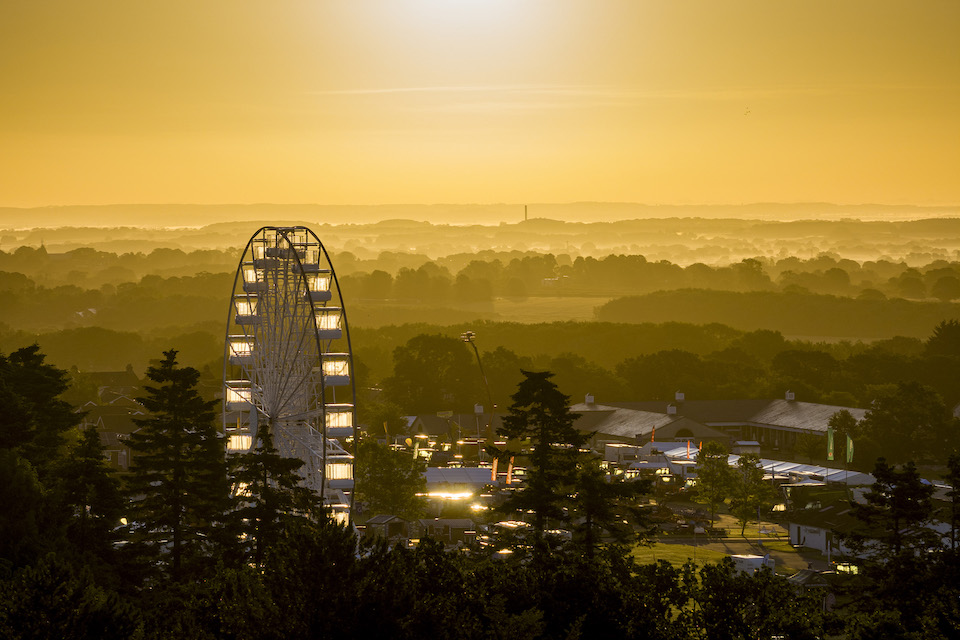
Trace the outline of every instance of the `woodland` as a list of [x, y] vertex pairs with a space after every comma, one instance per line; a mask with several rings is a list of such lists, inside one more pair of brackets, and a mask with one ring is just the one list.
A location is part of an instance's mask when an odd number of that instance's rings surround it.
[[[396, 359], [416, 335], [454, 337], [473, 329], [489, 370], [494, 403], [504, 407], [520, 366], [548, 368], [572, 397], [589, 393], [608, 401], [667, 399], [680, 389], [690, 398], [779, 397], [789, 388], [802, 400], [865, 408], [878, 387], [913, 380], [933, 388], [950, 408], [960, 402], [956, 345], [948, 323], [960, 317], [960, 220], [947, 218], [896, 222], [724, 220], [702, 219], [633, 220], [614, 223], [568, 223], [539, 219], [497, 226], [441, 225], [397, 219], [365, 224], [314, 225], [332, 256], [347, 310], [361, 387], [379, 389], [410, 367]], [[157, 352], [176, 346], [182, 362], [199, 369], [211, 385], [220, 377], [225, 322], [237, 263], [245, 237], [257, 224], [218, 223], [196, 228], [162, 229], [67, 227], [0, 231], [0, 349], [10, 351], [38, 342], [52, 364], [71, 370], [81, 384], [84, 372], [132, 368], [140, 375]], [[406, 411], [465, 409], [482, 400], [478, 391], [455, 394], [455, 406], [406, 405]], [[453, 377], [474, 375], [467, 362]]]
[[[495, 406], [505, 407], [523, 369], [551, 370], [561, 388], [574, 399], [590, 393], [601, 402], [671, 399], [680, 390], [690, 399], [777, 398], [791, 390], [798, 400], [863, 408], [911, 383], [930, 398], [941, 423], [960, 401], [960, 248], [960, 220], [936, 219], [898, 222], [671, 219], [587, 224], [536, 219], [514, 224], [451, 226], [399, 220], [350, 225], [320, 225], [319, 232], [333, 259], [350, 325], [358, 386], [370, 398], [368, 416], [467, 411], [487, 400], [469, 350], [457, 336], [474, 330]], [[195, 229], [73, 228], [2, 232], [4, 247], [12, 240], [45, 243], [0, 249], [0, 350], [8, 352], [37, 343], [51, 363], [71, 372], [71, 400], [81, 404], [95, 393], [87, 374], [131, 368], [140, 376], [157, 353], [176, 347], [180, 361], [201, 371], [201, 383], [212, 392], [220, 385], [225, 324], [244, 228], [241, 223], [219, 223]], [[665, 241], [693, 243], [675, 251], [674, 261], [630, 253], [601, 253], [602, 237], [656, 252], [672, 248]], [[711, 246], [729, 254], [745, 247], [768, 252], [709, 265], [688, 256]], [[115, 237], [134, 247], [167, 242], [148, 251], [116, 252], [95, 246], [116, 243]], [[858, 261], [841, 252], [854, 237], [872, 257]], [[211, 240], [211, 234], [234, 241], [234, 248], [181, 248]], [[804, 257], [788, 251], [815, 243], [835, 249]], [[531, 244], [556, 244], [563, 238], [566, 253], [531, 249]], [[429, 253], [419, 247], [441, 246], [446, 250]]]
[[[296, 473], [301, 461], [278, 456], [269, 428], [261, 428], [255, 449], [225, 458], [215, 421], [215, 404], [198, 393], [199, 371], [178, 364], [176, 350], [167, 351], [149, 368], [141, 402], [147, 411], [130, 443], [139, 456], [121, 479], [107, 466], [96, 429], [76, 433], [74, 407], [60, 398], [69, 385], [67, 373], [46, 363], [35, 345], [0, 357], [0, 392], [8, 409], [0, 426], [0, 476], [7, 496], [0, 507], [0, 635], [7, 638], [349, 638], [386, 636], [400, 638], [643, 638], [668, 640], [757, 638], [951, 638], [959, 620], [956, 545], [931, 547], [927, 536], [899, 534], [902, 524], [910, 531], [933, 516], [932, 487], [922, 484], [911, 462], [899, 470], [877, 463], [877, 479], [861, 514], [865, 530], [889, 531], [858, 575], [836, 576], [829, 586], [837, 600], [826, 609], [823, 587], [799, 587], [765, 569], [754, 576], [736, 571], [731, 560], [702, 564], [638, 563], [629, 548], [650, 538], [650, 513], [635, 506], [650, 489], [650, 479], [607, 482], [597, 464], [578, 448], [585, 436], [574, 429], [568, 400], [545, 372], [525, 373], [513, 396], [501, 435], [531, 442], [529, 480], [499, 505], [505, 515], [519, 510], [535, 514], [531, 532], [505, 535], [486, 547], [472, 545], [453, 550], [427, 537], [412, 549], [374, 537], [358, 540], [351, 530], [327, 518], [314, 494], [299, 485]], [[960, 496], [960, 457], [950, 459], [953, 514]], [[555, 522], [571, 523], [574, 535], [568, 542], [550, 537], [547, 526]], [[739, 474], [724, 464], [726, 481], [734, 490]], [[228, 490], [240, 482], [245, 488], [241, 495]], [[623, 527], [630, 517], [640, 528]], [[739, 465], [749, 470], [749, 455]]]
[[[639, 564], [624, 544], [598, 544], [587, 530], [569, 544], [548, 544], [538, 525], [532, 539], [513, 540], [514, 560], [505, 562], [484, 551], [451, 553], [427, 539], [416, 550], [363, 541], [326, 519], [311, 496], [296, 491], [295, 466], [278, 457], [266, 432], [256, 450], [232, 460], [217, 459], [210, 429], [214, 397], [221, 384], [224, 330], [237, 261], [255, 224], [221, 223], [194, 229], [66, 228], [0, 231], [0, 355], [0, 389], [6, 406], [0, 451], [7, 496], [0, 520], [0, 634], [9, 637], [177, 637], [208, 638], [389, 637], [900, 638], [949, 637], [956, 624], [957, 554], [951, 547], [922, 556], [927, 541], [895, 541], [859, 576], [833, 587], [841, 599], [835, 612], [824, 612], [821, 598], [766, 572], [754, 577], [736, 573], [731, 564]], [[404, 414], [468, 411], [487, 400], [473, 354], [459, 334], [473, 330], [494, 404], [514, 416], [505, 427], [531, 440], [518, 398], [537, 370], [563, 427], [567, 403], [592, 393], [599, 402], [668, 399], [681, 390], [689, 399], [779, 397], [868, 409], [867, 418], [846, 428], [857, 437], [857, 466], [878, 473], [875, 510], [862, 514], [870, 528], [896, 510], [884, 501], [896, 487], [914, 486], [916, 468], [943, 476], [958, 432], [954, 409], [960, 399], [960, 225], [954, 218], [897, 222], [675, 219], [574, 224], [536, 219], [513, 224], [452, 226], [397, 220], [367, 224], [313, 225], [331, 254], [349, 317], [362, 426], [398, 422]], [[105, 467], [98, 437], [76, 433], [74, 409], [98, 393], [92, 373], [129, 368], [145, 380], [141, 466], [121, 481]], [[528, 493], [509, 506], [557, 517], [574, 494], [587, 521], [623, 516], [622, 497], [594, 478], [586, 461], [552, 463], [545, 453], [543, 494]], [[156, 430], [177, 410], [151, 384], [176, 385], [194, 423], [187, 439], [172, 442]], [[237, 504], [225, 499], [229, 482], [244, 482], [260, 498]], [[192, 500], [189, 520], [170, 520], [174, 495]], [[574, 434], [559, 432], [540, 439], [576, 449]], [[120, 513], [135, 514], [122, 528], [113, 524]], [[173, 459], [193, 463], [171, 472]], [[914, 506], [929, 499], [921, 486]]]

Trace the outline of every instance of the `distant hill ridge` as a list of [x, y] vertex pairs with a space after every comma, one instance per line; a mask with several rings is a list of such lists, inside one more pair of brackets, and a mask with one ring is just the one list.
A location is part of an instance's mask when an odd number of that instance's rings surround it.
[[366, 224], [384, 221], [421, 221], [436, 224], [494, 224], [524, 221], [525, 209], [529, 219], [544, 218], [568, 222], [591, 222], [654, 218], [734, 218], [775, 221], [860, 219], [893, 221], [929, 218], [960, 217], [960, 205], [931, 206], [870, 204], [844, 205], [825, 203], [756, 203], [737, 205], [657, 205], [630, 203], [578, 202], [574, 203], [486, 204], [395, 204], [371, 205], [271, 204], [130, 204], [51, 206], [28, 208], [0, 207], [0, 228], [31, 228], [79, 226], [194, 227], [226, 222], [269, 221], [273, 224], [288, 221], [307, 221], [311, 224]]

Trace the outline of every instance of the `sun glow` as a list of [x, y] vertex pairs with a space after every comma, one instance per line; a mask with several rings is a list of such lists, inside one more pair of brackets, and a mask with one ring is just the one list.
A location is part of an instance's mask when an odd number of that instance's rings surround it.
[[578, 200], [680, 203], [792, 201], [955, 203], [958, 198], [958, 72], [955, 37], [960, 11], [958, 3], [857, 2], [870, 10], [853, 10], [845, 3], [711, 2], [560, 2], [552, 0], [355, 0], [347, 2], [250, 3], [210, 0], [186, 21], [175, 3], [79, 4], [55, 0], [41, 3], [0, 3], [0, 56], [6, 63], [5, 92], [18, 98], [0, 103], [0, 205], [19, 206], [120, 202], [384, 204], [402, 202], [565, 202]]

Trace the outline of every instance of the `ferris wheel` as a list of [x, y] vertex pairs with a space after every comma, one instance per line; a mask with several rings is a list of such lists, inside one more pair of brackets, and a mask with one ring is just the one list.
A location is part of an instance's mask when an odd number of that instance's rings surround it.
[[276, 447], [282, 455], [305, 461], [300, 470], [303, 484], [315, 490], [338, 521], [349, 522], [353, 499], [354, 456], [347, 450], [350, 442], [355, 440], [355, 389], [350, 338], [341, 292], [328, 253], [318, 238], [308, 227], [262, 227], [252, 236], [245, 248], [236, 273], [226, 332], [224, 362], [224, 429], [230, 452], [244, 452], [256, 446], [258, 429], [269, 428]]

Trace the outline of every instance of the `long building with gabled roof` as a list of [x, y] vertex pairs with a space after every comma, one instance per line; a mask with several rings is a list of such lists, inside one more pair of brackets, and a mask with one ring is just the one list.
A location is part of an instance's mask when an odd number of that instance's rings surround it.
[[786, 399], [685, 400], [682, 393], [678, 393], [676, 401], [616, 402], [597, 403], [592, 396], [587, 396], [586, 401], [571, 407], [574, 412], [581, 414], [584, 424], [591, 423], [595, 431], [633, 438], [638, 442], [651, 437], [660, 440], [692, 439], [697, 442], [704, 440], [756, 441], [764, 450], [793, 449], [800, 434], [825, 435], [831, 416], [844, 409], [859, 421], [867, 414], [864, 409], [797, 401], [789, 393]]

